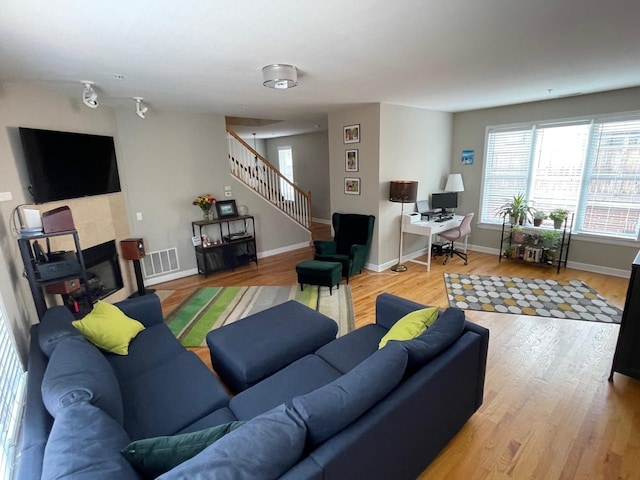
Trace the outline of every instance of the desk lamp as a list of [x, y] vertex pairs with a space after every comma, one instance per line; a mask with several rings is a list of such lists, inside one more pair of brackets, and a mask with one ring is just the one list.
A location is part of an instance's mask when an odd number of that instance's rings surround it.
[[464, 186], [461, 174], [449, 174], [444, 191], [447, 192], [464, 192]]
[[390, 181], [390, 188], [389, 199], [391, 202], [402, 203], [401, 212], [399, 234], [399, 256], [398, 263], [390, 268], [393, 272], [403, 272], [407, 270], [407, 267], [401, 263], [402, 259], [402, 233], [403, 211], [404, 203], [411, 203], [416, 201], [417, 195], [418, 181], [400, 180]]

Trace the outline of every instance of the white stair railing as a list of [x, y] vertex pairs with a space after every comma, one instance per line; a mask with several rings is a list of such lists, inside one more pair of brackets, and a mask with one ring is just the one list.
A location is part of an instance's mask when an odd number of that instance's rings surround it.
[[231, 174], [305, 228], [311, 231], [311, 193], [303, 191], [283, 175], [271, 163], [252, 148], [234, 132], [227, 128], [228, 135], [229, 165]]

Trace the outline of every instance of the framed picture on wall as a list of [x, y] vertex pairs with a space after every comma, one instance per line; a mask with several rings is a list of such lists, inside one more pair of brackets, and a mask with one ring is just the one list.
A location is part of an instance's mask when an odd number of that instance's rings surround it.
[[238, 214], [235, 200], [221, 200], [216, 202], [216, 209], [218, 214], [218, 218], [225, 218], [234, 217], [238, 216]]
[[356, 124], [343, 127], [343, 141], [345, 144], [356, 143], [360, 143], [360, 124]]
[[360, 178], [354, 177], [344, 177], [344, 193], [351, 195], [360, 195], [361, 187], [361, 182]]
[[359, 172], [358, 155], [358, 149], [354, 149], [352, 150], [346, 150], [345, 155], [345, 171], [350, 172]]

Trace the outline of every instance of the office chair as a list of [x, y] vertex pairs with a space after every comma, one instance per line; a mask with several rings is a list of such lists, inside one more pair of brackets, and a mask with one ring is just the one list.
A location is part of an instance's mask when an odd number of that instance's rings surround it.
[[464, 260], [464, 264], [467, 265], [468, 259], [466, 248], [464, 252], [454, 248], [454, 242], [459, 241], [469, 235], [471, 230], [471, 223], [474, 213], [470, 213], [465, 215], [459, 227], [457, 227], [450, 229], [438, 234], [441, 237], [449, 241], [451, 245], [445, 255], [443, 265], [447, 263], [448, 259], [454, 255], [458, 256]]

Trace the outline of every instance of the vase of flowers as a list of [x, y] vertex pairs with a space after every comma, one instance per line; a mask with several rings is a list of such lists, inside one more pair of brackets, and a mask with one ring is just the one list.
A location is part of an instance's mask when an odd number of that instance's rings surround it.
[[212, 219], [212, 207], [216, 204], [216, 199], [209, 194], [205, 194], [197, 197], [191, 204], [198, 206], [201, 210], [203, 216], [203, 220], [207, 221]]

